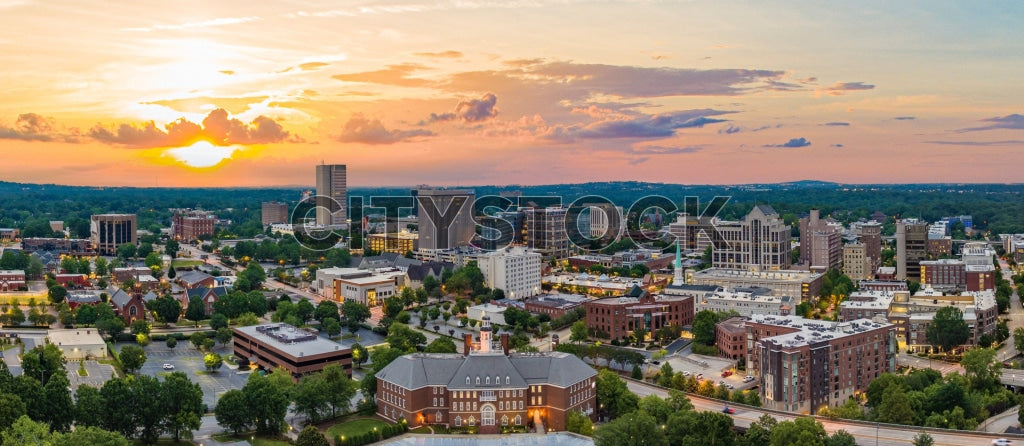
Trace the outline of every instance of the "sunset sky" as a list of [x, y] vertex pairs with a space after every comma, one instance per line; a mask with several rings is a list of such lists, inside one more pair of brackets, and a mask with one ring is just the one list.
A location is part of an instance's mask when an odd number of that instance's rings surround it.
[[990, 2], [828, 2], [455, 0], [451, 1], [109, 1], [105, 2], [0, 0], [0, 180], [81, 185], [180, 186], [247, 186], [312, 185], [317, 162], [348, 164], [349, 186], [527, 184], [622, 180], [701, 184], [775, 182], [808, 179], [853, 183], [948, 182], [1024, 182], [1024, 9], [1020, 1]]

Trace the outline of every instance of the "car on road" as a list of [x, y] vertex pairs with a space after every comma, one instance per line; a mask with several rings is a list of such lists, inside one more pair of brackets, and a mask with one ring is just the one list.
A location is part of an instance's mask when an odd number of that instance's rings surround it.
[[161, 367], [165, 370], [172, 370], [174, 369], [174, 365], [169, 363], [164, 363]]
[[724, 378], [730, 376], [734, 373], [730, 370], [725, 370], [727, 371], [722, 372], [721, 376]]
[[690, 376], [690, 372], [688, 371], [683, 371], [683, 375], [684, 377], [688, 377]]
[[718, 384], [723, 386], [727, 383], [724, 380], [720, 380]]
[[1009, 440], [1005, 438], [1000, 438], [998, 439], [994, 439], [991, 444], [997, 446], [1008, 446], [1012, 444], [1011, 440]]
[[695, 377], [699, 380], [702, 380], [704, 376], [702, 375], [704, 374], [700, 373]]
[[734, 414], [735, 412], [736, 411], [732, 408], [726, 405], [722, 411], [722, 412], [726, 414]]
[[729, 384], [728, 383], [727, 388], [731, 390], [735, 388], [733, 384]]

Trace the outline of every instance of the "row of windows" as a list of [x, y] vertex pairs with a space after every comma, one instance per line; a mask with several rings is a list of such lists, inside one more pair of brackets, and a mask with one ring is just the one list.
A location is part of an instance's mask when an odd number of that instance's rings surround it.
[[[485, 378], [485, 385], [491, 385], [491, 379], [488, 375]], [[500, 376], [494, 376], [494, 384], [500, 384]], [[481, 380], [480, 376], [476, 376], [475, 383], [477, 385], [481, 385]], [[510, 384], [510, 376], [505, 376], [505, 384], [508, 385]], [[471, 382], [469, 375], [466, 378], [466, 383], [468, 386]]]

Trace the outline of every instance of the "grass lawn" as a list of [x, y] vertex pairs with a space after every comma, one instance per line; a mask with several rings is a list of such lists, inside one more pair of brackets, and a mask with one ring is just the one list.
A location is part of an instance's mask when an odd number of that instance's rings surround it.
[[176, 260], [172, 260], [172, 266], [175, 268], [190, 267], [194, 267], [205, 263], [200, 260], [174, 259]]
[[331, 427], [327, 430], [327, 437], [332, 439], [336, 436], [341, 435], [348, 437], [356, 435], [360, 435], [368, 432], [372, 432], [374, 427], [381, 429], [389, 424], [381, 420], [373, 418], [361, 418], [359, 419], [350, 419], [342, 422]]
[[214, 435], [213, 438], [219, 442], [227, 443], [239, 441], [245, 441], [254, 446], [289, 446], [292, 444], [285, 440], [277, 438], [253, 437], [253, 433], [234, 435], [233, 434], [222, 434]]
[[430, 428], [429, 428], [425, 426], [420, 426], [409, 431], [410, 433], [421, 434], [430, 434], [431, 432]]
[[77, 371], [78, 375], [83, 377], [87, 377], [88, 375], [87, 370], [80, 368]]

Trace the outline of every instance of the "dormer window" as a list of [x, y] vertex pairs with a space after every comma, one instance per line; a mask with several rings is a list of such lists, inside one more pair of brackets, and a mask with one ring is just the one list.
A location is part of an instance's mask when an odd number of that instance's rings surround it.
[[469, 385], [470, 383], [470, 377], [467, 376], [466, 379], [466, 385]]
[[487, 377], [485, 377], [485, 383], [488, 385], [490, 385], [490, 380], [489, 376]]
[[476, 385], [480, 385], [480, 378], [478, 375], [476, 378]]
[[510, 384], [510, 376], [507, 375], [506, 377], [505, 384], [508, 385]]

